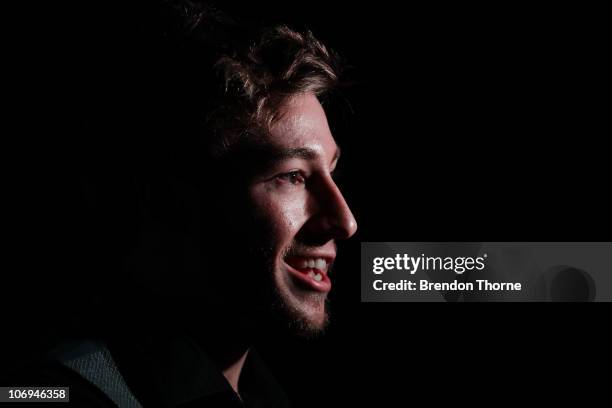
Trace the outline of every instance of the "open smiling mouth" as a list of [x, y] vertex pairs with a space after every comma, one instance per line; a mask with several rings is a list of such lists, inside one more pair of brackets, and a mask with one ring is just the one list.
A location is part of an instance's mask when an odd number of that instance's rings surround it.
[[285, 263], [290, 274], [299, 285], [307, 289], [326, 293], [331, 290], [331, 282], [328, 276], [328, 270], [332, 260], [328, 258], [316, 257], [292, 256], [285, 259]]

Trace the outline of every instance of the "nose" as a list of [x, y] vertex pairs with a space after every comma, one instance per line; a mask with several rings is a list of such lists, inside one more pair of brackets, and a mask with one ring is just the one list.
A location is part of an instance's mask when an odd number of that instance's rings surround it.
[[339, 188], [331, 177], [324, 179], [314, 193], [316, 203], [314, 213], [311, 221], [311, 228], [316, 230], [316, 232], [326, 234], [332, 239], [348, 239], [356, 233], [357, 229], [357, 223], [346, 201]]

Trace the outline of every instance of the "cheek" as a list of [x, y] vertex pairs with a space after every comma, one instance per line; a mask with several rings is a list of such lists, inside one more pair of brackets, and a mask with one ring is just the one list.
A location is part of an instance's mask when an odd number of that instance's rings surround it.
[[258, 218], [270, 227], [276, 238], [280, 240], [292, 239], [307, 220], [307, 193], [305, 190], [293, 192], [292, 194], [284, 194], [269, 187], [261, 187], [253, 190], [251, 196]]

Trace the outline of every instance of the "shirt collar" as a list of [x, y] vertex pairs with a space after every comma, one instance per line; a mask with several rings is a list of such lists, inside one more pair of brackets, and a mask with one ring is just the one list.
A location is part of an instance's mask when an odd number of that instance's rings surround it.
[[[238, 398], [225, 378], [207, 354], [188, 336], [148, 336], [129, 347], [122, 344], [111, 347], [111, 351], [118, 361], [120, 368], [127, 370], [126, 380], [131, 387], [129, 371], [146, 369], [150, 383], [148, 387], [142, 385], [142, 381], [135, 387], [152, 399], [161, 399], [166, 407], [180, 407], [191, 402], [224, 396], [230, 400]], [[255, 350], [251, 349], [247, 356], [239, 382], [239, 389], [246, 406], [268, 406], [285, 407], [289, 406], [288, 399]]]

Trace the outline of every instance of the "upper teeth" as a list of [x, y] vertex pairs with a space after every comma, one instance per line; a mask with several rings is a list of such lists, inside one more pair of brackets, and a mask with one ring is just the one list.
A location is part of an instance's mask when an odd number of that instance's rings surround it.
[[327, 263], [324, 258], [310, 258], [308, 259], [303, 259], [300, 263], [300, 267], [303, 268], [312, 268], [317, 269], [322, 271], [326, 269]]

